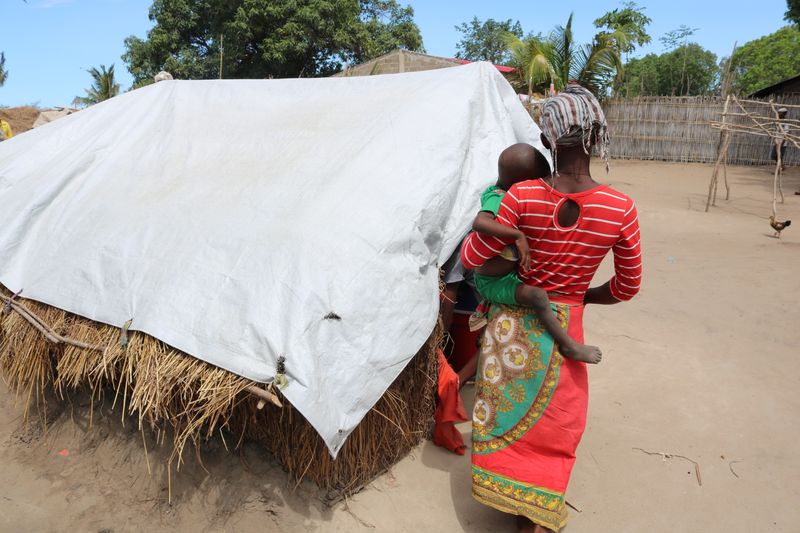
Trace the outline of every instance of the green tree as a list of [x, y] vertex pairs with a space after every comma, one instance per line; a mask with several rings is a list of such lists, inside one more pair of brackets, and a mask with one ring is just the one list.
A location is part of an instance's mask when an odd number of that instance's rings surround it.
[[482, 22], [475, 16], [469, 23], [463, 23], [454, 27], [462, 34], [461, 40], [456, 45], [457, 50], [456, 58], [472, 61], [489, 61], [495, 64], [504, 65], [510, 61], [511, 55], [506, 44], [508, 33], [520, 38], [524, 35], [519, 21], [514, 22], [510, 19], [503, 21], [497, 21], [491, 18]]
[[416, 51], [424, 51], [422, 39], [420, 31], [413, 19], [414, 11], [410, 6], [402, 7], [394, 0], [375, 0], [365, 1], [360, 1], [361, 9], [360, 21], [356, 22], [355, 26], [359, 33], [355, 37], [352, 53], [348, 56], [348, 60], [357, 63], [364, 62], [398, 48], [402, 48]]
[[663, 93], [682, 95], [700, 95], [709, 94], [715, 90], [718, 81], [719, 71], [716, 54], [705, 49], [696, 43], [688, 43], [667, 54], [665, 58], [667, 72], [676, 72], [680, 64], [681, 78], [676, 86], [671, 78], [671, 85]]
[[[654, 95], [665, 96], [710, 94], [715, 90], [719, 72], [716, 55], [695, 43], [689, 43], [659, 55], [649, 54], [641, 58], [631, 60], [625, 65], [626, 73], [625, 93], [629, 96], [641, 96]], [[677, 76], [680, 71], [682, 76]]]
[[619, 43], [605, 33], [598, 33], [591, 43], [579, 44], [575, 42], [572, 30], [573, 15], [571, 14], [565, 26], [557, 26], [545, 39], [540, 35], [531, 35], [521, 39], [513, 35], [507, 35], [507, 44], [512, 55], [511, 65], [516, 66], [519, 79], [518, 88], [526, 88], [529, 93], [545, 90], [551, 82], [559, 90], [563, 89], [569, 81], [574, 80], [596, 94], [606, 93], [618, 69], [622, 68]]
[[645, 57], [631, 59], [625, 65], [625, 75], [624, 92], [626, 96], [661, 95], [661, 88], [660, 57], [652, 53], [644, 56]]
[[145, 40], [132, 36], [125, 40], [126, 51], [123, 57], [137, 85], [147, 83], [159, 70], [166, 70], [181, 79], [203, 79], [219, 77], [221, 54], [224, 77], [250, 78], [314, 76], [327, 75], [339, 70], [344, 62], [361, 62], [399, 47], [415, 50], [422, 49], [422, 40], [411, 7], [402, 7], [393, 0], [155, 0], [148, 15], [154, 23]]
[[740, 95], [748, 95], [760, 89], [797, 75], [800, 71], [800, 29], [792, 26], [787, 26], [771, 34], [749, 42], [740, 47], [734, 52], [731, 63], [734, 74], [733, 91]]
[[[679, 86], [683, 86], [686, 73], [686, 65], [690, 48], [688, 46], [688, 38], [695, 34], [698, 28], [690, 28], [685, 25], [681, 25], [680, 27], [665, 34], [659, 39], [668, 51], [673, 51], [680, 48], [684, 51], [683, 60], [680, 64], [679, 70], [681, 75]], [[670, 70], [669, 73], [671, 81], [674, 74], [675, 70], [673, 70], [674, 65], [672, 61], [668, 62]], [[670, 84], [675, 87], [674, 83], [670, 81]]]
[[595, 27], [605, 29], [605, 33], [612, 36], [618, 32], [626, 37], [620, 47], [621, 53], [630, 54], [638, 47], [649, 43], [652, 39], [645, 29], [653, 20], [644, 14], [644, 8], [638, 6], [634, 1], [623, 2], [623, 7], [610, 11], [594, 21]]
[[0, 87], [4, 85], [8, 77], [8, 72], [5, 67], [5, 57], [4, 52], [0, 52]]
[[[612, 10], [594, 21], [594, 25], [598, 28], [603, 29], [607, 39], [616, 44], [619, 49], [619, 56], [631, 54], [637, 47], [647, 44], [652, 40], [647, 31], [647, 26], [653, 21], [644, 14], [644, 8], [639, 6], [634, 2], [630, 1], [622, 3], [622, 8]], [[624, 67], [618, 69], [613, 83], [613, 93], [618, 94], [624, 82], [625, 71]]]
[[800, 27], [800, 0], [787, 0], [787, 10], [784, 17], [787, 21], [794, 23], [796, 27]]
[[86, 97], [76, 97], [73, 101], [74, 105], [86, 106], [95, 104], [109, 99], [119, 94], [120, 88], [119, 84], [115, 82], [114, 75], [114, 65], [112, 64], [108, 69], [102, 64], [99, 70], [93, 67], [89, 71], [93, 81], [92, 86], [86, 90]]

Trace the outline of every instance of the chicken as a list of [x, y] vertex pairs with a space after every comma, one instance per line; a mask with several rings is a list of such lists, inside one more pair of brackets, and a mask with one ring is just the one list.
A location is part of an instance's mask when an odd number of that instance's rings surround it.
[[774, 216], [770, 216], [770, 225], [775, 231], [775, 236], [780, 239], [780, 232], [791, 225], [791, 220], [787, 220], [782, 222], [776, 220]]

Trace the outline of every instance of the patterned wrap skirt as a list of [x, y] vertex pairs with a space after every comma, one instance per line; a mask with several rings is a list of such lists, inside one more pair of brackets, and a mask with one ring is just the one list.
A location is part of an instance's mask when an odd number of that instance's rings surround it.
[[[473, 442], [472, 465], [473, 496], [480, 502], [504, 512], [529, 518], [533, 522], [556, 531], [563, 527], [568, 519], [564, 496], [575, 459], [575, 452], [585, 428], [588, 399], [588, 382], [586, 364], [563, 358], [558, 352], [550, 335], [546, 333], [536, 317], [526, 309], [512, 306], [492, 305], [481, 345], [476, 382], [476, 395], [473, 413]], [[583, 305], [552, 304], [562, 326], [577, 342], [583, 342]]]

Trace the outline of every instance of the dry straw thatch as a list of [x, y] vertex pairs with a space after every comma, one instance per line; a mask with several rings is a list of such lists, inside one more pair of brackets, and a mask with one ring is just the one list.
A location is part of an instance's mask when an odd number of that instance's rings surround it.
[[[726, 98], [712, 97], [639, 97], [611, 99], [602, 103], [608, 121], [612, 139], [609, 157], [623, 159], [656, 160], [680, 162], [716, 162], [720, 132], [712, 127], [713, 123], [721, 120]], [[771, 143], [769, 139], [743, 134], [734, 134], [731, 139], [727, 160], [729, 164], [753, 165], [774, 164], [770, 159]], [[800, 150], [787, 150], [785, 164], [790, 165], [800, 165]], [[776, 104], [800, 104], [800, 95], [789, 95], [776, 99]], [[744, 104], [750, 110], [760, 106], [756, 103]]]
[[33, 128], [33, 125], [39, 116], [41, 111], [39, 108], [31, 106], [23, 106], [11, 108], [0, 108], [0, 119], [7, 121], [15, 135], [25, 132]]
[[[124, 419], [135, 415], [141, 430], [153, 431], [162, 445], [169, 435], [174, 448], [169, 462], [180, 468], [186, 447], [227, 432], [232, 435], [232, 447], [238, 447], [246, 438], [260, 443], [286, 468], [292, 481], [311, 480], [327, 491], [332, 501], [358, 490], [377, 475], [389, 468], [428, 435], [433, 413], [437, 365], [436, 350], [442, 340], [441, 323], [406, 368], [350, 436], [334, 461], [330, 456], [322, 439], [302, 415], [286, 401], [282, 407], [266, 406], [247, 389], [255, 383], [176, 350], [158, 340], [140, 332], [130, 332], [127, 349], [120, 344], [121, 329], [97, 323], [54, 307], [19, 298], [9, 305], [10, 292], [0, 285], [1, 304], [0, 325], [0, 369], [24, 410], [26, 419], [34, 412], [45, 413], [44, 404], [53, 391], [61, 399], [78, 392], [89, 392], [94, 403], [110, 397]], [[73, 344], [48, 340], [47, 327], [58, 335], [77, 341]], [[41, 321], [46, 327], [38, 327], [22, 315], [27, 311]], [[82, 346], [103, 346], [103, 351]]]

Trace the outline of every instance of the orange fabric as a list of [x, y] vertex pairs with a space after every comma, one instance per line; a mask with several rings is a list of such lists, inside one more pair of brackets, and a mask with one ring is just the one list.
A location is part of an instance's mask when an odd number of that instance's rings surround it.
[[435, 415], [434, 443], [460, 455], [464, 455], [466, 450], [462, 435], [455, 426], [455, 423], [468, 420], [459, 392], [459, 383], [458, 376], [449, 364], [441, 350], [437, 350], [439, 362], [438, 394], [439, 400]]

